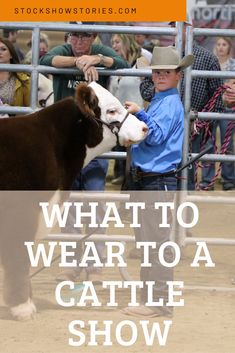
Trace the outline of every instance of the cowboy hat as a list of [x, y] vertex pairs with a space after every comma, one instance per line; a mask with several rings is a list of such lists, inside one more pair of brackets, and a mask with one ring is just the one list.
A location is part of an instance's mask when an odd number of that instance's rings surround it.
[[[74, 21], [70, 21], [69, 24], [74, 24], [81, 25], [85, 24], [86, 25], [93, 25], [96, 23], [94, 22], [84, 22]], [[79, 30], [76, 32], [69, 32], [70, 35], [74, 35], [74, 36], [78, 35], [82, 33], [84, 33], [84, 32], [81, 32]], [[86, 32], [85, 31], [86, 34], [91, 35], [95, 33], [88, 31], [90, 32]]]
[[150, 66], [145, 68], [152, 69], [175, 69], [179, 68], [184, 69], [191, 65], [194, 61], [194, 56], [192, 55], [188, 55], [186, 56], [182, 59], [180, 59], [179, 55], [175, 48], [171, 46], [167, 46], [169, 47], [154, 47], [153, 54]]

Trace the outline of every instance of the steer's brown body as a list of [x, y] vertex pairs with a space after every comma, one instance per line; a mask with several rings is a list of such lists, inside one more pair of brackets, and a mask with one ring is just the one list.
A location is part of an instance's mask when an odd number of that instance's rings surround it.
[[37, 112], [32, 115], [0, 120], [0, 190], [46, 190], [69, 189], [77, 173], [81, 170], [86, 154], [86, 146], [93, 147], [99, 144], [103, 136], [102, 134], [103, 130], [102, 125], [98, 124], [90, 118], [87, 118], [79, 109], [72, 98], [67, 98], [43, 110]]
[[[93, 83], [91, 88], [81, 84], [76, 91], [75, 99], [67, 98], [51, 106], [30, 115], [0, 120], [0, 188], [1, 192], [0, 215], [0, 252], [4, 273], [4, 298], [14, 317], [19, 320], [30, 319], [36, 310], [31, 298], [31, 288], [29, 276], [30, 263], [24, 242], [34, 240], [38, 225], [39, 207], [33, 207], [37, 202], [45, 200], [45, 195], [23, 192], [19, 194], [16, 190], [51, 190], [46, 196], [49, 200], [53, 195], [55, 190], [69, 190], [75, 178], [85, 163], [101, 153], [108, 151], [115, 146], [117, 139], [107, 126], [98, 123], [96, 119], [102, 119], [108, 123], [112, 121], [123, 121], [126, 111], [117, 99], [99, 85]], [[123, 144], [128, 145], [128, 141], [141, 140], [146, 135], [147, 129], [146, 125], [130, 115], [129, 121], [124, 123], [119, 132], [119, 137]], [[15, 190], [9, 194], [7, 190]]]

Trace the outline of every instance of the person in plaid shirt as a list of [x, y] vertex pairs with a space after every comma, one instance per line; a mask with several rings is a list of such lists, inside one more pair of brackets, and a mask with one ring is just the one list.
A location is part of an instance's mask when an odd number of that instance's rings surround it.
[[[212, 97], [214, 93], [223, 83], [222, 79], [218, 78], [206, 78], [199, 77], [197, 78], [193, 78], [192, 82], [191, 101], [191, 110], [201, 112], [208, 100]], [[208, 50], [199, 45], [195, 43], [193, 45], [193, 53], [195, 60], [192, 66], [192, 70], [197, 70], [220, 71], [220, 67], [219, 62], [216, 56]], [[151, 78], [145, 78], [140, 85], [140, 91], [143, 99], [147, 101], [151, 100], [154, 94], [154, 85]], [[188, 189], [193, 190], [195, 189], [194, 176], [194, 168], [189, 170]], [[200, 149], [200, 139], [201, 141], [200, 135], [192, 141], [192, 151], [190, 152], [198, 153]], [[217, 99], [213, 112], [223, 112], [223, 104], [221, 96], [219, 96], [218, 101]], [[185, 88], [185, 82], [182, 76], [180, 90], [181, 98], [183, 102]], [[170, 22], [168, 25], [175, 26], [175, 22]], [[185, 25], [191, 25], [191, 22], [185, 22]], [[185, 41], [185, 34], [184, 39]]]

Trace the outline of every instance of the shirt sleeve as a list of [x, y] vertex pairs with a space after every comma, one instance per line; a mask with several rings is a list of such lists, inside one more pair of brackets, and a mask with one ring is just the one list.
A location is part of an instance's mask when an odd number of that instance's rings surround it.
[[107, 46], [101, 45], [97, 45], [92, 48], [92, 55], [101, 54], [105, 56], [110, 57], [114, 60], [113, 65], [109, 68], [111, 69], [115, 69], [130, 68], [130, 64], [124, 59], [120, 56], [111, 48]]
[[64, 45], [65, 46], [61, 45], [63, 46], [58, 46], [52, 49], [40, 59], [39, 63], [41, 64], [39, 65], [53, 66], [52, 63], [53, 58], [56, 56], [73, 56], [72, 52], [70, 51], [68, 46]]
[[140, 120], [146, 123], [149, 129], [149, 133], [145, 140], [146, 144], [152, 145], [152, 146], [161, 144], [167, 139], [174, 123], [174, 117], [177, 113], [177, 109], [173, 101], [171, 101], [166, 98], [164, 103], [152, 110], [150, 114], [141, 109], [137, 114], [136, 112], [136, 117]]

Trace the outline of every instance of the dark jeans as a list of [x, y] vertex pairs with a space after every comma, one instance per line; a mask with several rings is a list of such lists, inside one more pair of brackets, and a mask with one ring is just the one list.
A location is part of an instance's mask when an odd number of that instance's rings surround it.
[[[223, 162], [222, 165], [221, 175], [225, 184], [230, 182], [230, 183], [235, 181], [235, 172], [234, 163], [232, 162]], [[215, 174], [215, 165], [212, 161], [212, 163], [208, 162], [209, 163], [203, 163], [202, 176], [202, 183], [206, 185], [210, 183]], [[229, 120], [221, 120], [214, 123], [212, 134], [214, 141], [216, 138], [216, 132], [218, 126], [220, 129], [220, 135], [221, 145], [223, 144], [225, 135], [226, 133], [229, 122]], [[226, 153], [226, 154], [231, 155], [233, 154], [233, 134], [232, 134]], [[210, 139], [207, 143], [214, 144], [214, 143], [215, 142]], [[210, 153], [215, 153], [214, 151]]]
[[[233, 162], [222, 162], [222, 170], [221, 174], [224, 182], [224, 184], [235, 181], [235, 170]], [[221, 120], [213, 123], [212, 134], [214, 140], [209, 139], [206, 144], [213, 144], [216, 137], [216, 130], [219, 125], [220, 131], [221, 144], [223, 143], [229, 120]], [[205, 185], [209, 184], [211, 180], [215, 174], [215, 164], [212, 162], [203, 163], [202, 175], [202, 179], [201, 183]], [[189, 168], [188, 175], [188, 190], [195, 190], [195, 169], [194, 164], [190, 170]], [[192, 153], [199, 153], [201, 148], [200, 145], [201, 145], [202, 135], [200, 134], [193, 139], [192, 144]], [[232, 136], [226, 153], [229, 155], [233, 154], [233, 134]], [[213, 150], [211, 153], [215, 153]]]
[[[168, 296], [168, 287], [166, 281], [173, 281], [173, 268], [165, 267], [161, 265], [158, 259], [158, 254], [160, 246], [165, 242], [169, 241], [171, 228], [160, 228], [158, 225], [162, 222], [161, 211], [154, 209], [154, 202], [172, 202], [174, 198], [174, 193], [177, 189], [177, 179], [171, 176], [165, 177], [143, 177], [138, 180], [133, 180], [133, 172], [130, 178], [130, 186], [132, 190], [147, 191], [143, 193], [132, 193], [131, 195], [132, 200], [145, 202], [146, 209], [140, 212], [140, 217], [141, 228], [135, 228], [135, 233], [136, 241], [147, 242], [155, 242], [156, 249], [150, 249], [150, 261], [153, 267], [142, 267], [140, 271], [140, 278], [143, 282], [148, 281], [155, 281], [153, 298], [156, 302], [160, 298], [164, 298], [164, 304], [167, 300]], [[167, 247], [164, 254], [165, 261], [172, 262], [173, 256], [172, 248]], [[141, 294], [141, 301], [146, 303], [147, 295], [147, 289], [145, 285]], [[168, 213], [168, 223], [172, 225], [172, 215], [170, 211]]]
[[[189, 170], [188, 168], [188, 190], [195, 190], [195, 166], [194, 162]], [[201, 135], [196, 135], [194, 139], [192, 141], [192, 153], [199, 153], [200, 151]]]
[[[114, 163], [114, 165], [113, 178], [117, 178], [121, 176], [125, 176], [126, 160], [116, 159]], [[114, 147], [113, 150], [113, 151], [122, 152], [126, 152], [126, 148], [118, 145], [119, 146]]]

